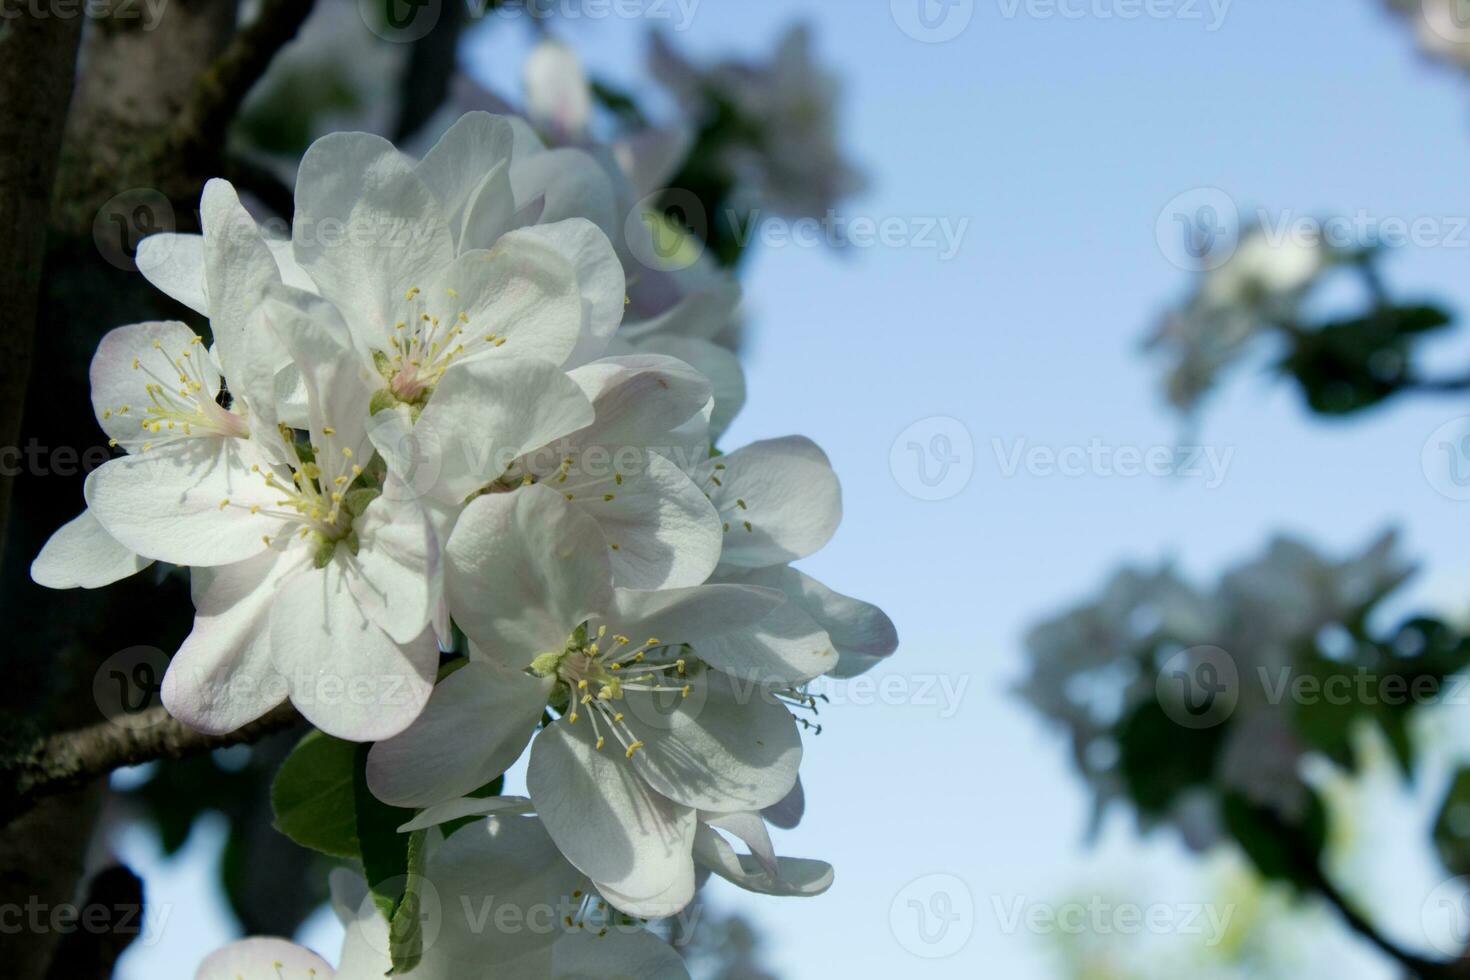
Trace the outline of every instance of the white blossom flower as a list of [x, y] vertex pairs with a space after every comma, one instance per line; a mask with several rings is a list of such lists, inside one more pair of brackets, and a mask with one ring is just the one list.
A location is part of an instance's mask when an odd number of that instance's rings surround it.
[[[413, 969], [397, 974], [410, 980], [459, 980], [491, 970], [494, 976], [518, 980], [577, 980], [588, 977], [635, 977], [653, 980], [687, 980], [688, 974], [676, 949], [635, 923], [620, 919], [593, 891], [590, 882], [563, 859], [539, 822], [530, 816], [498, 815], [470, 824], [444, 839], [434, 830], [422, 882], [422, 958]], [[345, 868], [331, 874], [332, 906], [346, 930], [336, 973], [313, 953], [280, 940], [244, 940], [212, 955], [195, 980], [327, 980], [334, 976], [350, 980], [388, 975], [393, 966], [389, 951], [389, 925], [362, 879]]]
[[[164, 500], [171, 493], [217, 504], [232, 466], [256, 459], [246, 444], [250, 432], [275, 428], [275, 375], [286, 363], [285, 351], [254, 317], [259, 295], [269, 284], [296, 277], [289, 264], [284, 268], [228, 182], [213, 179], [206, 185], [201, 202], [202, 235], [159, 234], [142, 240], [138, 254], [138, 266], [156, 287], [210, 319], [215, 345], [209, 349], [187, 325], [174, 321], [140, 323], [117, 328], [104, 337], [90, 365], [91, 397], [98, 423], [114, 445], [132, 454], [151, 453], [150, 464], [113, 467], [108, 475], [135, 474], [141, 481], [139, 488]], [[32, 565], [32, 577], [52, 588], [100, 587], [137, 572], [152, 561], [113, 537], [89, 510], [57, 532]], [[230, 377], [228, 391], [222, 390], [222, 377]]]
[[373, 453], [365, 428], [371, 390], [364, 384], [345, 329], [318, 310], [309, 317], [272, 300], [264, 306], [264, 322], [290, 350], [306, 390], [310, 419], [310, 445], [298, 445], [288, 430], [253, 424], [249, 435], [201, 453], [192, 439], [112, 461], [94, 472], [87, 483], [89, 503], [110, 534], [146, 557], [194, 567], [195, 628], [173, 660], [163, 686], [163, 700], [176, 717], [203, 731], [229, 731], [256, 718], [287, 696], [318, 727], [342, 738], [365, 740], [391, 735], [409, 723], [427, 698], [437, 664], [437, 648], [427, 627], [438, 546], [423, 507], [399, 494], [380, 494], [363, 467]]
[[781, 591], [788, 599], [761, 623], [715, 638], [707, 647], [719, 650], [726, 671], [757, 682], [801, 685], [821, 675], [849, 677], [862, 673], [893, 653], [898, 641], [892, 621], [875, 606], [836, 592], [789, 565], [822, 549], [835, 532], [841, 517], [841, 493], [837, 478], [822, 450], [804, 436], [761, 441], [723, 456], [710, 456], [694, 467], [693, 477], [720, 513], [724, 542], [719, 567], [711, 581], [761, 586]]
[[779, 42], [774, 59], [767, 65], [728, 60], [706, 70], [693, 66], [657, 31], [651, 36], [650, 69], [693, 114], [708, 113], [714, 100], [734, 108], [744, 126], [753, 128], [758, 135], [733, 149], [725, 163], [732, 174], [758, 188], [759, 198], [778, 212], [793, 217], [824, 217], [845, 198], [861, 191], [866, 181], [843, 157], [837, 139], [837, 107], [841, 91], [837, 79], [814, 59], [809, 28], [797, 25]]
[[722, 654], [708, 640], [760, 621], [783, 601], [779, 592], [749, 586], [721, 585], [654, 591], [614, 588], [607, 550], [595, 522], [565, 506], [554, 490], [534, 485], [511, 495], [482, 496], [465, 510], [447, 547], [446, 582], [451, 612], [472, 643], [472, 662], [441, 681], [420, 719], [406, 733], [373, 746], [368, 765], [369, 786], [381, 799], [400, 805], [424, 806], [460, 797], [498, 775], [520, 754], [549, 701], [561, 715], [534, 738], [526, 780], [537, 812], [562, 852], [619, 908], [633, 915], [682, 908], [694, 891], [692, 851], [697, 811], [756, 810], [780, 801], [793, 786], [802, 750], [796, 724], [780, 697], [722, 675]]
[[1276, 241], [1265, 227], [1255, 226], [1243, 232], [1228, 260], [1203, 274], [1193, 295], [1181, 306], [1165, 313], [1147, 346], [1162, 351], [1171, 363], [1166, 381], [1169, 400], [1183, 410], [1194, 406], [1222, 372], [1246, 355], [1250, 345], [1268, 326], [1292, 319], [1305, 295], [1337, 258], [1337, 253], [1318, 237], [1286, 236]]

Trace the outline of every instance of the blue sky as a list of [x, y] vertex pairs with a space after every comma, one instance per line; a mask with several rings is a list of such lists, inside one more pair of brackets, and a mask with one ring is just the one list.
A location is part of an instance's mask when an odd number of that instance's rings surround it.
[[[1430, 433], [1467, 410], [1450, 400], [1398, 405], [1344, 425], [1309, 418], [1291, 389], [1249, 369], [1212, 400], [1197, 439], [1232, 457], [1220, 485], [1190, 478], [1006, 475], [1005, 454], [1021, 447], [1169, 447], [1182, 431], [1159, 397], [1158, 369], [1138, 349], [1155, 315], [1189, 285], [1157, 243], [1155, 223], [1168, 201], [1197, 187], [1220, 187], [1244, 209], [1403, 217], [1470, 215], [1470, 83], [1421, 59], [1409, 34], [1371, 0], [1230, 3], [1214, 31], [1209, 4], [1175, 4], [1204, 17], [1124, 20], [1099, 16], [1108, 0], [1070, 5], [1084, 17], [1035, 16], [1049, 7], [976, 0], [968, 28], [947, 44], [920, 43], [900, 30], [887, 0], [734, 3], [703, 0], [675, 42], [698, 54], [762, 54], [793, 19], [812, 22], [820, 52], [846, 79], [844, 143], [871, 176], [872, 190], [845, 210], [855, 216], [969, 222], [959, 252], [946, 260], [931, 248], [766, 248], [755, 253], [746, 280], [754, 332], [748, 363], [750, 398], [726, 445], [801, 431], [825, 446], [844, 482], [845, 520], [835, 541], [803, 567], [837, 589], [881, 603], [898, 624], [904, 645], [880, 672], [905, 703], [834, 705], [806, 753], [807, 821], [776, 840], [783, 852], [832, 860], [838, 883], [824, 898], [804, 902], [749, 898], [722, 887], [715, 894], [749, 912], [767, 935], [771, 962], [788, 978], [871, 975], [1049, 977], [1041, 938], [1002, 928], [998, 907], [1070, 894], [1100, 869], [1122, 883], [1177, 862], [1169, 841], [1137, 846], [1124, 825], [1111, 828], [1101, 855], [1083, 848], [1087, 801], [1067, 768], [1064, 745], [1007, 694], [1023, 667], [1019, 639], [1029, 622], [1090, 592], [1119, 561], [1172, 558], [1202, 579], [1260, 549], [1271, 532], [1290, 528], [1335, 551], [1358, 547], [1390, 522], [1404, 527], [1407, 550], [1425, 563], [1414, 594], [1446, 611], [1464, 610], [1463, 511], [1432, 488], [1419, 459]], [[916, 500], [889, 464], [896, 437], [932, 417], [957, 419], [973, 446], [969, 484], [944, 501]], [[889, 917], [907, 915], [910, 881], [938, 873], [958, 879], [950, 898], [971, 901], [970, 940], [946, 959], [914, 958]], [[127, 977], [144, 977], [147, 964], [187, 963], [223, 933], [201, 875], [184, 865], [150, 878], [150, 893], [200, 921], [129, 958]], [[1388, 265], [1394, 288], [1470, 309], [1470, 247], [1405, 248]], [[560, 29], [601, 75], [636, 83], [647, 22], [614, 18]], [[514, 92], [527, 32], [502, 23], [467, 44], [476, 74]], [[1470, 346], [1451, 339], [1437, 352], [1450, 372]], [[124, 851], [147, 866], [146, 847], [135, 839]], [[190, 853], [196, 863], [211, 845], [204, 834]]]

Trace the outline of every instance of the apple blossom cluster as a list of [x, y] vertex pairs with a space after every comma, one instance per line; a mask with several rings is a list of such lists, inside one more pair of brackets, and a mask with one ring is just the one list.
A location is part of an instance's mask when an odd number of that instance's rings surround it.
[[[1361, 639], [1367, 613], [1411, 574], [1390, 532], [1350, 559], [1335, 562], [1293, 538], [1274, 539], [1265, 554], [1228, 571], [1211, 591], [1201, 590], [1167, 566], [1149, 570], [1123, 568], [1107, 582], [1099, 596], [1034, 627], [1025, 639], [1030, 669], [1018, 692], [1042, 717], [1066, 730], [1076, 767], [1093, 791], [1099, 816], [1106, 805], [1137, 796], [1120, 757], [1136, 734], [1156, 744], [1140, 747], [1159, 767], [1169, 751], [1194, 733], [1208, 748], [1207, 758], [1193, 757], [1183, 773], [1192, 784], [1161, 807], [1137, 805], [1143, 826], [1165, 821], [1175, 826], [1190, 846], [1203, 851], [1222, 838], [1218, 794], [1232, 793], [1293, 818], [1308, 804], [1297, 766], [1306, 750], [1289, 693], [1297, 678], [1312, 673], [1316, 657], [1349, 661], [1340, 648]], [[1140, 711], [1159, 714], [1159, 730], [1143, 726]], [[1206, 694], [1219, 701], [1213, 715], [1204, 710]]]
[[1194, 408], [1223, 372], [1247, 355], [1253, 343], [1275, 325], [1291, 322], [1304, 298], [1340, 255], [1317, 235], [1304, 239], [1288, 234], [1276, 241], [1270, 231], [1259, 225], [1243, 230], [1231, 256], [1211, 267], [1200, 275], [1195, 290], [1184, 303], [1164, 313], [1147, 345], [1167, 361], [1166, 392], [1170, 403], [1183, 411]]
[[[766, 440], [725, 453], [714, 447], [745, 396], [738, 359], [714, 341], [735, 316], [739, 287], [713, 268], [648, 269], [622, 232], [629, 196], [616, 160], [574, 147], [551, 147], [522, 119], [466, 113], [418, 160], [368, 133], [334, 133], [315, 142], [300, 161], [290, 241], [265, 234], [226, 181], [210, 181], [201, 200], [202, 235], [158, 234], [142, 241], [137, 265], [155, 286], [209, 321], [209, 341], [179, 321], [119, 326], [100, 343], [89, 373], [96, 419], [121, 453], [88, 476], [84, 512], [56, 533], [32, 565], [35, 581], [56, 588], [99, 588], [157, 562], [188, 568], [197, 615], [163, 682], [162, 699], [173, 716], [204, 733], [230, 733], [288, 701], [323, 734], [367, 744], [366, 783], [378, 800], [418, 813], [401, 831], [421, 835], [438, 911], [424, 907], [424, 935], [409, 962], [394, 956], [387, 921], [361, 879], [344, 870], [333, 877], [334, 903], [350, 927], [338, 977], [407, 976], [683, 976], [678, 957], [637, 921], [678, 914], [710, 873], [769, 896], [819, 895], [833, 880], [828, 864], [776, 855], [766, 825], [800, 817], [801, 730], [816, 705], [810, 682], [863, 672], [896, 649], [894, 626], [878, 608], [837, 593], [791, 566], [829, 541], [841, 517], [839, 482], [821, 449], [801, 436]], [[314, 953], [253, 939], [211, 957], [200, 977], [332, 975]], [[537, 929], [466, 916], [483, 896], [525, 911], [557, 910]], [[526, 798], [480, 793], [526, 754]]]

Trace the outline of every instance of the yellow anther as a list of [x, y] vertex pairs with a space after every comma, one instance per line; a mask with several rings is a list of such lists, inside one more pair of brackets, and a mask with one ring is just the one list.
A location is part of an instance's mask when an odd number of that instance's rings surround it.
[[631, 759], [636, 751], [644, 746], [643, 741], [635, 741], [627, 747], [626, 758]]

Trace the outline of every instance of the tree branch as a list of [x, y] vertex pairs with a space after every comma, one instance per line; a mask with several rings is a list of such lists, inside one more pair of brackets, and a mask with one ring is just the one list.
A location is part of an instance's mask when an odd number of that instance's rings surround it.
[[218, 155], [223, 147], [228, 128], [249, 90], [265, 71], [277, 52], [292, 39], [313, 8], [314, 0], [264, 0], [254, 21], [234, 35], [227, 47], [202, 75], [172, 130], [170, 145], [183, 152], [201, 151]]
[[7, 798], [0, 802], [0, 826], [27, 810], [39, 799], [86, 784], [119, 768], [162, 759], [180, 759], [221, 748], [250, 743], [303, 722], [302, 716], [286, 702], [258, 720], [235, 731], [220, 735], [208, 735], [189, 728], [158, 706], [131, 717], [127, 726], [108, 721], [84, 728], [43, 737], [10, 768], [11, 784], [7, 789]]
[[1461, 960], [1452, 962], [1429, 960], [1407, 950], [1392, 941], [1355, 908], [1351, 902], [1328, 877], [1317, 861], [1302, 861], [1302, 868], [1307, 884], [1335, 909], [1350, 929], [1407, 971], [1410, 976], [1426, 980], [1465, 980], [1470, 977], [1470, 961]]

